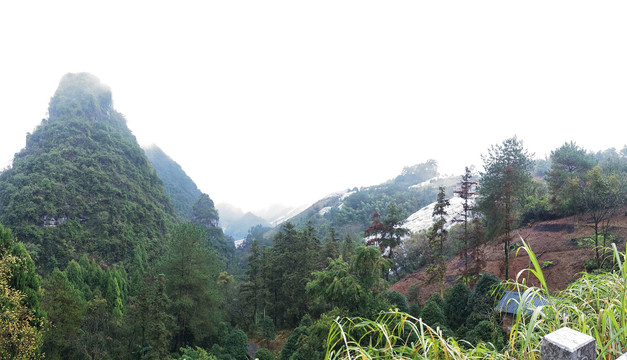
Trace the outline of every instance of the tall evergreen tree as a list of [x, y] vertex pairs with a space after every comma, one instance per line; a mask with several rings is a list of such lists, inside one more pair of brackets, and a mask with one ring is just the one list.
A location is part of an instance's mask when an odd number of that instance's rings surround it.
[[325, 239], [323, 253], [324, 253], [325, 261], [324, 263], [326, 264], [330, 263], [328, 259], [333, 259], [337, 258], [340, 254], [340, 239], [336, 235], [335, 229], [331, 228], [330, 232], [329, 237]]
[[77, 359], [81, 357], [82, 351], [79, 345], [80, 341], [80, 329], [85, 320], [86, 308], [86, 303], [82, 295], [69, 281], [64, 273], [57, 269], [55, 269], [45, 285], [46, 295], [43, 299], [42, 305], [47, 313], [52, 329], [46, 335], [44, 344], [44, 348], [47, 358], [52, 359]]
[[440, 186], [439, 191], [433, 212], [434, 223], [430, 229], [427, 237], [429, 246], [433, 259], [431, 264], [426, 271], [432, 275], [434, 280], [440, 284], [440, 296], [444, 297], [444, 278], [446, 271], [446, 267], [444, 259], [444, 244], [447, 238], [446, 221], [445, 217], [447, 214], [446, 209], [450, 204], [449, 200], [445, 198], [445, 191], [444, 187]]
[[312, 279], [312, 271], [316, 270], [321, 268], [321, 244], [315, 233], [315, 230], [311, 224], [301, 231], [297, 230], [292, 223], [288, 222], [283, 225], [280, 232], [276, 234], [270, 256], [270, 265], [267, 270], [269, 292], [272, 296], [271, 311], [272, 318], [280, 324], [291, 326], [295, 325], [307, 310], [307, 299], [304, 286]]
[[472, 188], [479, 183], [471, 180], [473, 176], [471, 170], [467, 167], [465, 167], [465, 172], [461, 179], [461, 185], [459, 189], [454, 192], [463, 200], [462, 208], [463, 210], [463, 221], [464, 231], [462, 240], [464, 245], [460, 255], [464, 264], [464, 272], [463, 279], [468, 285], [470, 276], [469, 263], [471, 259], [469, 256], [470, 244], [469, 219], [475, 207], [472, 200], [476, 193]]
[[166, 278], [167, 295], [171, 299], [170, 314], [175, 318], [176, 328], [174, 336], [174, 349], [200, 343], [215, 333], [218, 324], [222, 317], [218, 310], [223, 300], [217, 290], [217, 278], [224, 265], [217, 257], [214, 251], [208, 248], [205, 244], [206, 235], [203, 230], [196, 226], [189, 224], [178, 224], [172, 229], [163, 263], [163, 272]]
[[246, 279], [241, 288], [244, 297], [252, 313], [252, 322], [257, 325], [258, 319], [258, 311], [263, 307], [265, 287], [262, 269], [262, 253], [258, 242], [255, 238], [252, 243], [248, 260], [248, 269], [245, 271]]
[[342, 258], [348, 263], [350, 264], [352, 261], [353, 256], [355, 251], [355, 244], [353, 239], [351, 235], [347, 234], [344, 239], [344, 240], [341, 245], [340, 249]]
[[481, 175], [481, 182], [480, 196], [478, 206], [485, 216], [489, 238], [503, 237], [504, 256], [505, 277], [509, 279], [509, 254], [511, 239], [511, 232], [516, 224], [518, 209], [516, 200], [521, 196], [525, 188], [532, 180], [530, 172], [533, 166], [531, 156], [516, 137], [504, 140], [502, 144], [494, 145], [489, 148], [487, 155], [482, 155], [484, 166], [484, 171]]

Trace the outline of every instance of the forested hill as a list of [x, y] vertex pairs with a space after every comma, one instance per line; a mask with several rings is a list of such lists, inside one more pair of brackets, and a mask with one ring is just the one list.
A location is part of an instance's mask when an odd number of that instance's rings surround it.
[[152, 145], [144, 149], [145, 154], [155, 169], [159, 178], [163, 181], [165, 191], [172, 203], [177, 214], [181, 220], [189, 221], [194, 203], [202, 193], [194, 182], [184, 171], [179, 164], [173, 160], [156, 145]]
[[388, 213], [388, 206], [393, 203], [402, 216], [406, 217], [435, 201], [439, 185], [445, 186], [450, 194], [460, 177], [450, 178], [439, 178], [437, 162], [432, 159], [427, 162], [405, 167], [401, 173], [393, 179], [378, 185], [367, 187], [349, 189], [345, 191], [330, 195], [318, 201], [308, 208], [289, 220], [299, 227], [303, 227], [310, 222], [319, 232], [320, 236], [326, 236], [332, 227], [341, 238], [347, 235], [357, 235], [367, 228], [372, 222], [371, 217], [376, 211], [382, 214]]
[[11, 229], [19, 240], [26, 243], [30, 253], [44, 271], [51, 271], [55, 266], [64, 267], [68, 261], [86, 253], [94, 258], [109, 264], [131, 258], [136, 249], [145, 249], [149, 255], [155, 251], [167, 229], [175, 220], [174, 210], [164, 191], [163, 185], [127, 126], [125, 118], [113, 108], [111, 91], [94, 76], [86, 73], [64, 75], [49, 105], [49, 118], [42, 121], [32, 134], [27, 135], [25, 148], [15, 155], [12, 167], [0, 173], [0, 222]]

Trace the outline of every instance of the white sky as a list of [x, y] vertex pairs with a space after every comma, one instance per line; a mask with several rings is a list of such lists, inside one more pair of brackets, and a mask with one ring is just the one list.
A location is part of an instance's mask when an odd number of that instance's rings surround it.
[[64, 73], [88, 71], [112, 88], [115, 109], [127, 116], [128, 125], [141, 144], [157, 143], [215, 202], [228, 202], [250, 211], [277, 203], [299, 206], [348, 187], [373, 185], [395, 177], [404, 167], [435, 158], [444, 173], [462, 173], [464, 165], [481, 165], [480, 153], [516, 134], [540, 158], [571, 139], [591, 151], [625, 146], [627, 100], [627, 2], [621, 1], [243, 1], [78, 1], [3, 1], [0, 10], [0, 167], [9, 165], [14, 154], [24, 146], [26, 133], [32, 131], [46, 115], [48, 102]]

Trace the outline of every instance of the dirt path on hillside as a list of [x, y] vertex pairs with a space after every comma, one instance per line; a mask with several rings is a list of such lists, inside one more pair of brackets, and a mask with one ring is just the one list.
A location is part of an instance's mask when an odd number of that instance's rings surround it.
[[[520, 243], [520, 236], [529, 244], [536, 255], [540, 264], [545, 264], [543, 271], [550, 292], [555, 293], [566, 288], [568, 284], [574, 281], [584, 269], [584, 260], [594, 257], [595, 252], [593, 246], [583, 246], [577, 245], [577, 240], [589, 237], [595, 232], [592, 226], [584, 220], [578, 220], [572, 217], [562, 219], [537, 223], [530, 227], [515, 230], [512, 243]], [[421, 287], [420, 294], [421, 301], [425, 301], [432, 293], [439, 291], [439, 284], [427, 284], [428, 278], [423, 268], [407, 276], [390, 287], [390, 290], [396, 290], [406, 295], [413, 284], [417, 284]], [[505, 273], [503, 264], [504, 254], [502, 243], [487, 244], [483, 249], [486, 261], [484, 271], [495, 274], [501, 279], [504, 279]], [[619, 250], [624, 251], [627, 237], [627, 212], [621, 211], [619, 216], [613, 218], [610, 224], [610, 231], [618, 245]], [[518, 273], [529, 266], [529, 258], [524, 250], [520, 250], [517, 257], [514, 251], [510, 253], [510, 278], [515, 279]], [[447, 261], [446, 284], [447, 288], [453, 285], [462, 272], [464, 263], [457, 257]], [[529, 280], [527, 272], [523, 272], [523, 276], [528, 278], [527, 282], [538, 286], [537, 280], [534, 276]]]

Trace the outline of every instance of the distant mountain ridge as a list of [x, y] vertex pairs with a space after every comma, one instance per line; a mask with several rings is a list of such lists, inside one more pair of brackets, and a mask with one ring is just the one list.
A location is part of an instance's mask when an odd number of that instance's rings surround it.
[[225, 203], [216, 204], [216, 207], [220, 215], [220, 225], [226, 234], [230, 236], [235, 240], [240, 240], [246, 237], [249, 229], [257, 225], [261, 225], [264, 227], [271, 227], [272, 225], [266, 220], [250, 212], [245, 213], [240, 209], [232, 205]]

